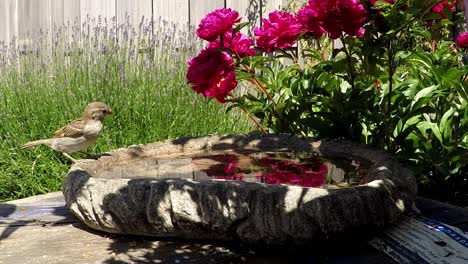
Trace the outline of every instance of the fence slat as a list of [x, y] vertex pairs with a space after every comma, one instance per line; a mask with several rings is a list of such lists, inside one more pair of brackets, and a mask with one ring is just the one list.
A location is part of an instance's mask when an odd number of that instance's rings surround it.
[[6, 43], [8, 43], [12, 40], [13, 36], [18, 36], [18, 4], [17, 0], [2, 0], [0, 3], [0, 42], [3, 41]]
[[261, 0], [264, 2], [263, 13], [264, 14], [262, 14], [264, 18], [268, 18], [268, 14], [273, 11], [277, 10], [281, 10], [282, 5], [283, 6], [287, 6], [287, 0]]
[[52, 26], [59, 27], [64, 24], [64, 0], [51, 0], [51, 22]]
[[250, 21], [251, 25], [243, 29], [242, 33], [246, 34], [248, 33], [253, 34], [252, 29], [256, 26], [260, 26], [261, 14], [260, 12], [265, 9], [265, 0], [253, 0], [249, 1], [227, 1], [227, 8], [230, 8], [239, 12], [239, 13], [242, 18], [241, 22], [245, 22]]
[[153, 9], [154, 19], [157, 20], [160, 18], [164, 20], [180, 24], [185, 24], [189, 21], [189, 17], [188, 0], [173, 0], [169, 1], [153, 0]]
[[137, 27], [141, 21], [143, 16], [145, 19], [151, 19], [152, 13], [152, 0], [135, 0], [131, 1], [125, 0], [117, 0], [116, 3], [117, 4], [116, 9], [117, 23], [120, 24], [126, 22], [128, 16], [128, 22], [135, 27]]
[[100, 1], [92, 0], [80, 0], [80, 9], [81, 23], [85, 22], [88, 15], [91, 19], [95, 18], [96, 19], [100, 17], [102, 21], [105, 19], [110, 20], [116, 15], [116, 11], [115, 0], [98, 0]]
[[64, 23], [69, 23], [73, 24], [75, 21], [80, 19], [81, 15], [81, 11], [80, 4], [81, 6], [81, 1], [73, 0], [63, 0], [63, 13]]
[[190, 25], [197, 27], [202, 19], [206, 16], [206, 14], [216, 9], [224, 7], [224, 1], [216, 0], [190, 0]]
[[41, 31], [41, 28], [44, 33], [51, 29], [52, 22], [51, 15], [51, 0], [44, 0], [40, 1], [30, 0], [18, 0], [18, 34], [19, 44], [26, 44], [33, 40], [31, 39]]

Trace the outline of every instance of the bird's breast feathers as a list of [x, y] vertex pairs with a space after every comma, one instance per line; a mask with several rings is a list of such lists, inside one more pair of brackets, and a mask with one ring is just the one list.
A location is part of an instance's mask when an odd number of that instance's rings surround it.
[[87, 122], [83, 129], [83, 133], [84, 137], [97, 137], [100, 133], [102, 131], [103, 127], [102, 123], [98, 120], [91, 120]]

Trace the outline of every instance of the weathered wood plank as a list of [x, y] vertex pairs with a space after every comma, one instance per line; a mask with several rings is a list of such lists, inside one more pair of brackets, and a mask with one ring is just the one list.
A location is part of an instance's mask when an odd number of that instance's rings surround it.
[[19, 44], [27, 44], [34, 40], [32, 39], [39, 34], [41, 30], [45, 35], [51, 28], [52, 23], [51, 12], [51, 0], [36, 1], [34, 0], [18, 0], [18, 34]]
[[143, 18], [149, 21], [152, 16], [152, 0], [135, 0], [131, 1], [125, 0], [116, 0], [116, 10], [117, 24], [128, 23], [137, 29]]
[[261, 11], [265, 8], [265, 0], [252, 0], [250, 1], [227, 1], [227, 8], [230, 8], [239, 12], [239, 13], [242, 18], [242, 22], [246, 22], [251, 21], [251, 26], [243, 31], [244, 35], [246, 33], [256, 26], [260, 26], [261, 15]]
[[0, 203], [2, 205], [28, 206], [39, 205], [46, 205], [53, 204], [64, 205], [65, 201], [62, 192], [51, 192], [53, 193], [49, 193], [38, 195], [33, 196], [21, 199], [9, 201], [8, 202]]
[[66, 223], [76, 223], [78, 221], [71, 213], [66, 206], [62, 192], [55, 192], [47, 194], [35, 196], [28, 198], [2, 203], [0, 203], [0, 227], [6, 227], [32, 225], [54, 225]]
[[0, 42], [4, 41], [6, 43], [12, 42], [13, 36], [18, 36], [18, 0], [2, 0], [0, 3]]
[[[50, 227], [28, 226], [18, 229], [11, 233], [6, 240], [0, 241], [0, 263], [21, 263], [40, 264], [44, 263], [53, 264], [106, 263], [227, 263], [231, 261], [240, 262], [240, 256], [234, 253], [227, 248], [206, 243], [191, 243], [164, 241], [157, 241], [133, 237], [111, 236], [96, 232], [89, 232], [85, 226], [79, 225], [63, 225]], [[0, 226], [0, 234], [4, 231]]]
[[104, 21], [106, 18], [109, 22], [116, 14], [116, 4], [115, 0], [102, 0], [98, 1], [94, 0], [80, 0], [80, 15], [82, 24], [86, 20], [88, 16], [92, 19], [97, 19], [101, 18], [101, 21]]
[[216, 9], [224, 7], [224, 1], [214, 0], [190, 0], [190, 25], [195, 27], [199, 27], [198, 26], [200, 22], [208, 13], [213, 11]]
[[73, 24], [76, 21], [80, 21], [81, 13], [81, 7], [80, 9], [81, 4], [79, 0], [63, 0], [63, 19], [65, 23], [69, 23]]
[[64, 21], [64, 0], [51, 0], [51, 25], [54, 27], [59, 27], [63, 25]]
[[267, 18], [269, 13], [274, 11], [277, 10], [281, 10], [282, 5], [283, 6], [286, 6], [288, 2], [287, 0], [262, 0], [263, 4], [263, 9], [262, 7], [263, 14], [261, 15], [265, 18]]
[[[153, 12], [155, 20], [161, 19], [166, 21], [173, 22], [179, 24], [187, 24], [189, 21], [189, 8], [188, 10], [189, 5], [188, 0], [181, 0], [163, 1], [153, 0]], [[193, 2], [195, 1], [190, 1]]]

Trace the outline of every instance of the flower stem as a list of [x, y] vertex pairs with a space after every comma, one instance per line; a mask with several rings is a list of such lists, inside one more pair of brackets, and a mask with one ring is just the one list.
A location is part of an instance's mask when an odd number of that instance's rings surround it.
[[387, 61], [388, 67], [388, 85], [389, 91], [388, 89], [387, 111], [387, 116], [388, 120], [386, 130], [385, 128], [385, 133], [387, 148], [388, 151], [391, 151], [390, 129], [389, 125], [393, 123], [389, 120], [391, 119], [392, 105], [393, 81], [393, 77], [395, 69], [394, 64], [394, 53], [392, 43], [392, 41], [389, 41], [388, 54], [387, 56], [388, 62]]
[[391, 99], [393, 90], [393, 86], [394, 64], [393, 59], [394, 61], [393, 49], [391, 43], [389, 44], [388, 53], [388, 75], [389, 81], [388, 79], [389, 85], [389, 89], [388, 93], [389, 97], [387, 103], [387, 113], [390, 117], [391, 111]]
[[[248, 65], [242, 64], [242, 65], [246, 71], [250, 74], [252, 78], [251, 82], [259, 88], [269, 99], [273, 104], [274, 105], [276, 105], [276, 103], [273, 98], [266, 90], [264, 86], [259, 82], [255, 76], [254, 72]], [[241, 59], [241, 57], [235, 49], [233, 49], [234, 52], [238, 59]]]
[[[265, 94], [272, 103], [274, 108], [272, 112], [273, 115], [283, 124], [285, 124], [289, 126], [291, 132], [294, 132], [295, 130], [291, 123], [289, 121], [282, 119], [276, 108], [277, 105], [273, 98], [270, 94], [257, 78], [255, 77], [255, 73], [248, 65], [242, 64], [242, 65], [246, 71], [250, 74], [252, 79], [250, 81]], [[239, 59], [241, 58], [237, 52], [238, 51], [234, 50], [235, 54]], [[245, 108], [243, 111], [249, 114], [249, 117], [255, 122], [250, 115]], [[262, 132], [267, 133], [265, 129], [263, 127], [261, 128]], [[259, 125], [261, 124], [256, 125], [259, 126]]]
[[322, 49], [319, 38], [317, 41], [316, 39], [317, 49], [321, 51], [320, 54], [321, 52], [322, 59], [321, 57], [322, 61], [324, 61], [326, 60], [326, 53], [327, 53], [326, 49]]
[[[268, 133], [265, 128], [261, 125], [255, 117], [249, 112], [247, 110], [244, 106], [241, 106], [241, 108], [245, 114], [249, 115], [248, 116], [260, 130], [262, 134], [268, 134]], [[236, 96], [231, 92], [229, 92], [229, 96], [234, 100], [237, 100]]]
[[355, 86], [354, 81], [355, 77], [354, 76], [354, 68], [352, 64], [352, 58], [350, 53], [346, 45], [345, 40], [343, 34], [340, 38], [342, 42], [344, 51], [346, 55], [348, 67], [348, 78], [352, 88], [352, 91], [354, 91]]
[[265, 88], [258, 80], [255, 76], [252, 70], [248, 66], [244, 64], [244, 68], [251, 74], [252, 80], [251, 82], [257, 86], [269, 99], [273, 104], [274, 105], [276, 105], [276, 103], [271, 95], [267, 92]]

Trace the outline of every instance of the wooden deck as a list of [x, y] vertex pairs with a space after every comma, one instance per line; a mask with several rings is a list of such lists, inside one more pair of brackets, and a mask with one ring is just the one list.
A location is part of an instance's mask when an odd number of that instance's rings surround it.
[[[297, 249], [253, 249], [245, 246], [215, 242], [163, 240], [131, 236], [110, 235], [91, 230], [79, 221], [67, 210], [61, 191], [0, 204], [0, 263], [49, 263], [73, 264], [86, 263], [229, 263], [313, 263], [330, 263], [337, 264], [341, 263], [394, 264], [393, 260], [367, 244], [368, 237], [356, 237], [338, 244]], [[423, 198], [418, 198], [417, 205], [424, 216], [455, 226], [468, 232], [468, 210]]]

